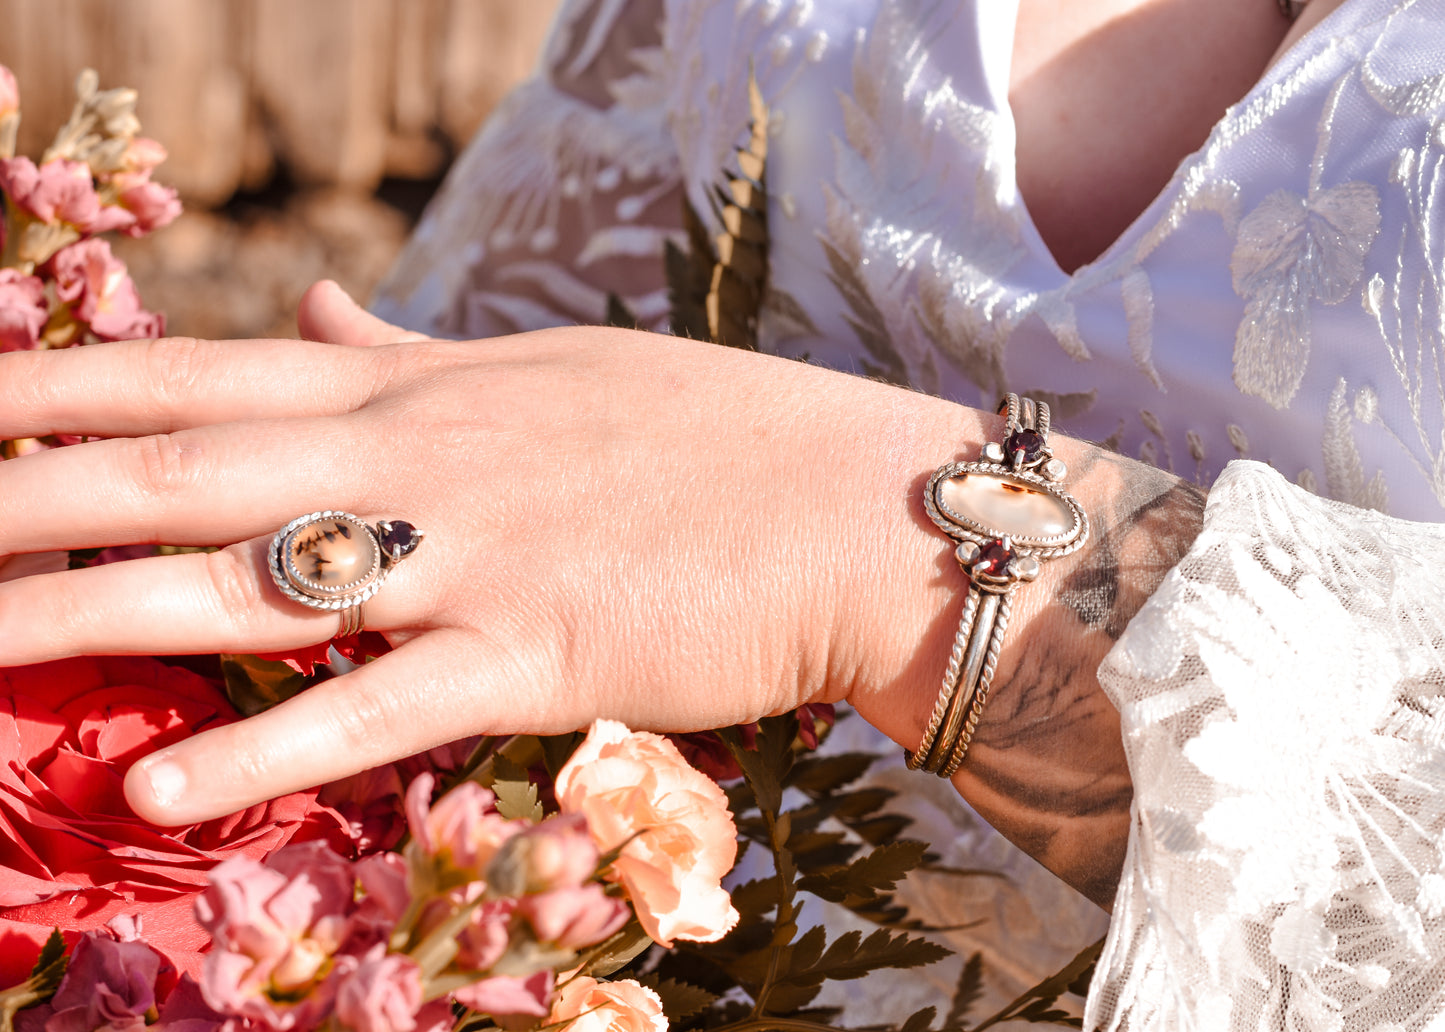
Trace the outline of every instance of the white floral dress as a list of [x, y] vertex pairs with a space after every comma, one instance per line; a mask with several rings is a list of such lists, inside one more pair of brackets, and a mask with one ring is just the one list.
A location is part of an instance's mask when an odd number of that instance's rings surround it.
[[1100, 675], [1121, 711], [1136, 790], [1134, 837], [1087, 1016], [1099, 1028], [1445, 1030], [1445, 526], [1445, 344], [1445, 0], [1348, 0], [1281, 58], [1178, 170], [1158, 199], [1095, 261], [1067, 275], [1048, 254], [1016, 189], [1007, 87], [1017, 0], [576, 0], [565, 5], [535, 77], [519, 89], [464, 156], [374, 306], [388, 318], [437, 335], [469, 337], [601, 318], [612, 293], [648, 324], [665, 323], [664, 240], [680, 240], [682, 197], [711, 219], [710, 194], [748, 133], [747, 69], [753, 69], [769, 108], [770, 287], [758, 334], [765, 350], [894, 380], [970, 404], [988, 405], [1006, 388], [1049, 398], [1069, 434], [1105, 442], [1212, 488], [1205, 533], [1112, 652]]

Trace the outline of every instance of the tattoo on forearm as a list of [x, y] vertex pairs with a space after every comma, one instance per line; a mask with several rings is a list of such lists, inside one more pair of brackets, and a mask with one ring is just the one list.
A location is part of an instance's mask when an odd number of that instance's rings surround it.
[[1185, 552], [1199, 531], [1205, 495], [1197, 486], [1168, 478], [1168, 482], [1149, 486], [1158, 489], [1112, 519], [1098, 519], [1093, 548], [1086, 561], [1067, 578], [1056, 597], [1089, 629], [1102, 631], [1111, 640], [1117, 640], [1133, 616]]
[[1199, 533], [1205, 495], [1197, 486], [1113, 454], [1098, 450], [1071, 477], [1077, 486], [1091, 480], [1099, 489], [1089, 492], [1111, 503], [1091, 511], [1092, 537], [1055, 591], [1054, 599], [1035, 619], [1029, 648], [1016, 651], [1000, 674], [966, 768], [973, 783], [969, 798], [1009, 837], [1102, 906], [1112, 899], [1123, 860], [1132, 790], [1119, 733], [1118, 716], [1098, 685], [1097, 669], [1101, 659]]

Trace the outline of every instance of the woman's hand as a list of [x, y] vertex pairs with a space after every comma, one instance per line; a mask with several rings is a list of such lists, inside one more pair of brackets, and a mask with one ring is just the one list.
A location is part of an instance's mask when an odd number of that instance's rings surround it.
[[[0, 463], [0, 551], [22, 553], [129, 543], [230, 544], [222, 550], [30, 576], [0, 584], [0, 664], [15, 665], [80, 653], [267, 652], [329, 639], [340, 619], [285, 600], [268, 575], [265, 553], [274, 530], [295, 516], [326, 508], [413, 522], [427, 538], [365, 606], [367, 627], [384, 632], [397, 650], [257, 717], [183, 741], [136, 764], [126, 782], [132, 807], [156, 823], [187, 824], [478, 732], [565, 732], [607, 715], [637, 727], [678, 730], [723, 726], [817, 701], [846, 699], [900, 744], [915, 745], [935, 699], [964, 588], [949, 545], [923, 516], [919, 490], [933, 468], [994, 438], [996, 418], [909, 392], [791, 362], [672, 338], [601, 328], [567, 328], [471, 344], [403, 339], [324, 287], [307, 298], [302, 329], [331, 342], [162, 340], [0, 356], [0, 434], [15, 437], [64, 432], [109, 438]], [[1106, 545], [1046, 565], [1041, 581], [1019, 594], [991, 709], [958, 782], [1007, 833], [1020, 776], [1025, 794], [1095, 792], [1107, 781], [1107, 822], [1078, 824], [1074, 803], [1049, 802], [1041, 833], [1035, 800], [1013, 835], [1078, 884], [1112, 864], [1128, 794], [1114, 715], [1092, 676], [1099, 656], [1153, 584], [1117, 591], [1119, 558], [1129, 553], [1109, 514], [1169, 496], [1177, 481], [1059, 438], [1055, 450], [1078, 471], [1069, 481]], [[1069, 592], [1104, 551], [1112, 584]], [[1012, 673], [1033, 685], [1008, 701]], [[1048, 730], [1063, 710], [1069, 734]]]

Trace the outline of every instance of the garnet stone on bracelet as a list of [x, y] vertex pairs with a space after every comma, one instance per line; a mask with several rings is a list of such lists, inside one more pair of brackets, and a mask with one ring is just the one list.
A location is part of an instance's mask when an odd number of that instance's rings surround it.
[[280, 529], [271, 541], [268, 564], [273, 580], [287, 598], [309, 607], [341, 613], [340, 638], [359, 633], [363, 628], [362, 605], [377, 593], [391, 568], [412, 553], [421, 542], [424, 534], [405, 521], [382, 520], [372, 527], [350, 513], [327, 509], [296, 518]]
[[963, 613], [936, 704], [917, 750], [907, 754], [908, 767], [951, 777], [961, 765], [974, 735], [990, 689], [1008, 619], [1012, 594], [1019, 584], [1036, 578], [1042, 562], [1074, 552], [1088, 539], [1088, 520], [1076, 501], [1058, 485], [1068, 471], [1049, 448], [1050, 412], [1047, 404], [1008, 393], [999, 406], [1005, 418], [1004, 442], [985, 444], [980, 460], [948, 463], [935, 472], [925, 488], [924, 507], [935, 524], [958, 544], [954, 553], [970, 582]]

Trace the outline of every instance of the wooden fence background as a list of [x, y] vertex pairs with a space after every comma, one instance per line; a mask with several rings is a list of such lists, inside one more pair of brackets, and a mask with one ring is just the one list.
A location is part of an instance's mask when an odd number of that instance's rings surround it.
[[[422, 200], [502, 95], [532, 69], [558, 0], [0, 0], [0, 61], [17, 73], [22, 93], [21, 153], [37, 157], [70, 110], [79, 69], [96, 67], [103, 87], [131, 86], [140, 90], [139, 114], [146, 134], [161, 141], [171, 153], [156, 178], [179, 188], [188, 211], [175, 224], [142, 241], [116, 240], [148, 306], [167, 313], [170, 333], [210, 337], [288, 336], [295, 333], [294, 310], [303, 289], [318, 277], [333, 277], [360, 299], [366, 297], [397, 255]], [[386, 204], [375, 192], [384, 177], [391, 179], [385, 192]]]
[[239, 188], [262, 186], [281, 162], [301, 184], [335, 184], [370, 190], [385, 176], [426, 179], [438, 173], [451, 150], [463, 145], [501, 95], [531, 68], [557, 0], [0, 0], [0, 60], [17, 74], [23, 91], [22, 153], [38, 153], [72, 104], [74, 74], [84, 66], [96, 67], [103, 86], [129, 85], [141, 90], [140, 114], [147, 134], [163, 141], [172, 155], [164, 174], [192, 204], [221, 203]]

